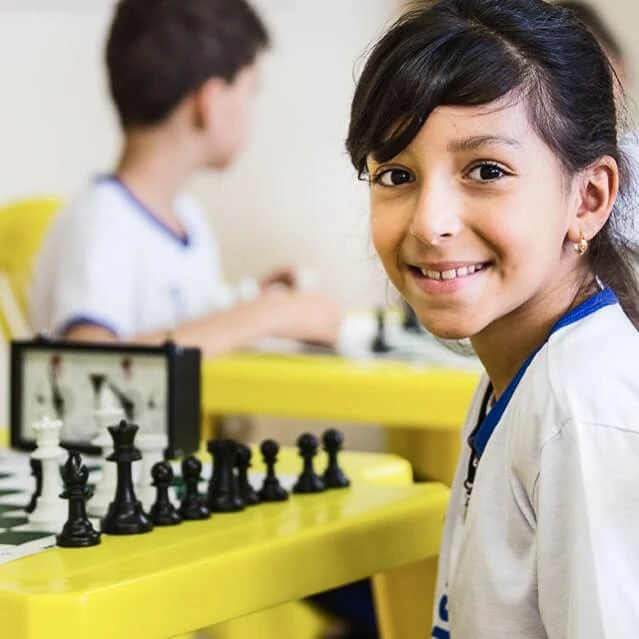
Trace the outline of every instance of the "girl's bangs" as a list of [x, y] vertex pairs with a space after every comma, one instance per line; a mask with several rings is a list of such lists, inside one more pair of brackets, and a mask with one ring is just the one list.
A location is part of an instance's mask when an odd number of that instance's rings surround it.
[[[450, 37], [424, 43], [420, 54], [409, 57], [404, 51], [414, 51], [415, 44], [411, 42], [399, 43], [393, 51], [387, 53], [383, 47], [377, 49], [369, 61], [364, 76], [369, 72], [368, 85], [361, 97], [363, 102], [359, 110], [359, 122], [352, 121], [351, 131], [367, 132], [360, 140], [359, 172], [366, 173], [366, 157], [370, 155], [378, 162], [387, 162], [404, 150], [414, 139], [433, 110], [439, 106], [479, 106], [496, 101], [523, 84], [525, 75], [520, 60], [511, 54], [502, 40], [488, 33], [470, 29]], [[392, 78], [390, 83], [382, 79]]]

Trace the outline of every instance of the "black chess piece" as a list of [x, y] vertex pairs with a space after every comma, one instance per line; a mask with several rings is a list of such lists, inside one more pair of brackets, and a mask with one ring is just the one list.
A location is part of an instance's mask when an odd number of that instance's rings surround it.
[[65, 489], [60, 495], [61, 498], [69, 500], [68, 509], [68, 519], [60, 533], [56, 537], [56, 544], [61, 547], [70, 548], [87, 547], [99, 545], [101, 534], [94, 529], [86, 514], [86, 501], [92, 496], [92, 492], [87, 486], [89, 474], [87, 467], [83, 463], [78, 452], [70, 452], [67, 461], [60, 470]]
[[198, 486], [201, 480], [202, 464], [198, 458], [192, 455], [184, 459], [181, 464], [182, 472], [182, 476], [185, 486], [185, 493], [179, 507], [178, 511], [183, 520], [200, 520], [210, 518], [210, 512], [206, 504], [206, 500], [205, 496], [199, 493]]
[[153, 523], [144, 511], [141, 502], [136, 498], [132, 478], [132, 462], [140, 460], [142, 456], [139, 450], [134, 447], [134, 440], [139, 426], [121, 420], [118, 426], [109, 426], [108, 428], [114, 443], [114, 451], [105, 459], [117, 463], [117, 483], [115, 496], [101, 522], [102, 532], [109, 534], [135, 534], [148, 532], [153, 529]]
[[156, 487], [156, 500], [151, 507], [149, 512], [149, 516], [154, 525], [165, 526], [175, 525], [181, 523], [182, 519], [177, 510], [170, 500], [169, 495], [169, 491], [173, 478], [173, 472], [170, 463], [166, 461], [161, 461], [156, 463], [152, 466], [151, 473], [153, 481], [152, 485]]
[[260, 500], [257, 494], [251, 485], [248, 478], [248, 470], [251, 466], [251, 462], [252, 452], [249, 446], [238, 442], [236, 453], [236, 462], [238, 485], [238, 493], [241, 500], [248, 506], [257, 504]]
[[213, 458], [213, 469], [207, 492], [207, 505], [211, 513], [216, 512], [220, 513], [231, 512], [236, 512], [244, 509], [244, 504], [238, 495], [238, 487], [234, 471], [236, 463], [236, 443], [228, 439], [215, 439], [208, 442], [207, 449]]
[[338, 452], [342, 449], [344, 438], [342, 433], [334, 429], [329, 429], [323, 433], [323, 449], [326, 451], [328, 458], [327, 466], [322, 477], [326, 488], [342, 488], [350, 486], [350, 481], [343, 472], [338, 463]]
[[419, 333], [425, 332], [421, 324], [418, 319], [416, 314], [412, 307], [404, 300], [402, 304], [403, 308], [404, 314], [402, 325], [404, 330], [408, 332]]
[[25, 507], [25, 512], [30, 513], [34, 511], [37, 501], [41, 494], [42, 490], [42, 464], [40, 459], [30, 458], [30, 463], [31, 473], [35, 480], [35, 487], [29, 503]]
[[389, 352], [391, 348], [386, 339], [385, 318], [385, 312], [383, 308], [378, 308], [376, 311], [377, 331], [372, 343], [371, 348], [372, 351], [379, 354]]
[[297, 444], [300, 456], [303, 458], [303, 470], [293, 488], [293, 492], [297, 494], [317, 493], [325, 490], [325, 486], [323, 481], [315, 472], [313, 466], [313, 458], [317, 455], [318, 449], [318, 441], [315, 435], [309, 433], [305, 433], [298, 437]]
[[260, 500], [264, 502], [276, 502], [288, 500], [288, 493], [281, 485], [275, 473], [275, 466], [279, 450], [279, 446], [277, 442], [271, 439], [266, 439], [260, 444], [260, 449], [266, 469], [266, 474], [261, 488], [258, 493]]

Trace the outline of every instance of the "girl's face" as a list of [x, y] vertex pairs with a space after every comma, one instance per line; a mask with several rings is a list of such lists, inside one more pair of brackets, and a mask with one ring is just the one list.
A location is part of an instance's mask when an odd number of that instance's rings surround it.
[[[476, 107], [443, 106], [434, 110], [413, 142], [393, 160], [380, 164], [370, 158], [372, 241], [392, 282], [413, 308], [424, 326], [437, 336], [452, 338], [473, 337], [506, 317], [535, 317], [540, 310], [545, 315], [558, 294], [563, 298], [567, 286], [576, 288], [584, 275], [586, 260], [575, 252], [583, 194], [580, 180], [568, 178], [558, 159], [533, 130], [527, 118], [525, 104], [520, 101]], [[595, 234], [584, 227], [588, 240]], [[526, 326], [514, 322], [523, 331]]]

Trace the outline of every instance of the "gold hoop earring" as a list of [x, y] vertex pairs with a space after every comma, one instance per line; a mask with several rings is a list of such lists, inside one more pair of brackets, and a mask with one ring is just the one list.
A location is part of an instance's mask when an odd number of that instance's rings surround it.
[[574, 244], [574, 248], [577, 253], [582, 256], [586, 253], [589, 247], [589, 242], [585, 238], [582, 232], [580, 232], [580, 238], [578, 242]]

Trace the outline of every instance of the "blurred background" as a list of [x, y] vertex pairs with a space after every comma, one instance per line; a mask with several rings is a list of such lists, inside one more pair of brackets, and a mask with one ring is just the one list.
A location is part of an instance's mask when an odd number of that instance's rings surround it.
[[[348, 309], [370, 307], [384, 303], [391, 293], [369, 243], [366, 186], [358, 181], [343, 149], [351, 96], [364, 51], [402, 7], [401, 0], [254, 0], [273, 34], [274, 46], [266, 58], [252, 137], [240, 160], [228, 172], [199, 175], [191, 188], [216, 225], [227, 276], [231, 281], [283, 263], [302, 263], [315, 269], [324, 287], [333, 292]], [[0, 0], [0, 76], [2, 83], [0, 130], [0, 203], [34, 195], [68, 196], [82, 187], [88, 177], [111, 169], [118, 146], [118, 128], [108, 97], [103, 66], [103, 44], [114, 0]], [[594, 0], [593, 5], [600, 10], [627, 52], [630, 94], [634, 102], [639, 96], [639, 84], [633, 81], [639, 71], [639, 40], [635, 37], [639, 6], [632, 0]], [[353, 447], [378, 449], [375, 430], [355, 428]]]
[[[215, 222], [229, 279], [234, 280], [246, 273], [257, 273], [282, 262], [301, 262], [316, 269], [324, 286], [334, 292], [347, 307], [368, 307], [385, 301], [386, 285], [369, 244], [365, 185], [357, 181], [343, 149], [354, 79], [362, 54], [401, 6], [400, 0], [254, 0], [274, 35], [274, 46], [266, 58], [253, 134], [239, 162], [228, 172], [200, 175], [192, 189]], [[68, 195], [81, 187], [88, 176], [108, 170], [113, 164], [118, 142], [118, 131], [107, 95], [102, 61], [103, 43], [114, 0], [0, 0], [0, 76], [2, 83], [0, 130], [0, 202], [35, 194]], [[635, 37], [639, 6], [631, 0], [596, 0], [592, 3], [601, 11], [627, 51], [632, 98], [639, 98], [639, 84], [632, 83], [639, 70], [639, 40]]]

